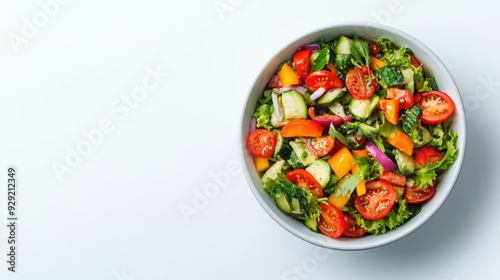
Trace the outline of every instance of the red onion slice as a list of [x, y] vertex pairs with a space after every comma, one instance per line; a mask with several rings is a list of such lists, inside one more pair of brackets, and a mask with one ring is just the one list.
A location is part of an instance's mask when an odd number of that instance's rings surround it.
[[381, 150], [373, 143], [366, 140], [365, 145], [365, 146], [368, 152], [381, 164], [385, 171], [391, 172], [397, 168], [397, 165]]

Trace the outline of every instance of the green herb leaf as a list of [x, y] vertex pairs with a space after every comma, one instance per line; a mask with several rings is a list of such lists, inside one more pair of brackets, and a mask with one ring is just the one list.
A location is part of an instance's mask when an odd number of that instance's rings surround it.
[[311, 57], [313, 61], [312, 62], [312, 72], [315, 72], [323, 69], [328, 62], [330, 58], [330, 52], [328, 48], [324, 48], [322, 49], [317, 51], [313, 53]]
[[329, 134], [332, 139], [336, 139], [340, 141], [343, 145], [347, 146], [348, 145], [346, 137], [336, 130], [332, 123], [330, 126], [329, 133]]

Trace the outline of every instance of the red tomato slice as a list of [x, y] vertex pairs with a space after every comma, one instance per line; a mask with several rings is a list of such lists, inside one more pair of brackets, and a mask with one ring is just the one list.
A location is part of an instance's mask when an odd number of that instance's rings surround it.
[[324, 195], [323, 194], [322, 188], [319, 182], [315, 179], [313, 175], [307, 171], [302, 169], [295, 169], [286, 174], [286, 176], [292, 183], [296, 185], [300, 188], [308, 190], [315, 196], [320, 198]]
[[410, 61], [413, 66], [417, 68], [421, 66], [422, 64], [414, 55], [410, 54], [409, 55], [410, 57]]
[[418, 185], [414, 185], [412, 188], [406, 187], [404, 193], [404, 197], [408, 203], [413, 204], [419, 204], [424, 202], [431, 198], [434, 195], [435, 191], [435, 187], [433, 186], [429, 186], [428, 188], [424, 189], [420, 188]]
[[349, 92], [353, 98], [361, 100], [370, 98], [375, 92], [376, 88], [378, 84], [373, 75], [371, 75], [371, 71], [365, 66], [361, 67], [357, 67], [351, 70], [347, 73], [346, 80], [346, 86]]
[[406, 185], [406, 177], [402, 175], [393, 173], [391, 172], [383, 171], [385, 172], [382, 172], [379, 178], [381, 180], [390, 184], [394, 186], [398, 186], [403, 187]]
[[400, 104], [400, 109], [407, 109], [414, 105], [414, 99], [413, 94], [409, 91], [404, 89], [394, 88], [389, 88], [387, 92], [387, 94], [386, 98], [388, 99], [399, 100]]
[[325, 70], [321, 70], [312, 73], [306, 78], [305, 83], [313, 93], [320, 88], [324, 88], [326, 91], [337, 88], [342, 88], [343, 86], [342, 81], [335, 75], [329, 71]]
[[314, 155], [318, 157], [322, 157], [326, 155], [333, 149], [335, 142], [330, 136], [319, 136], [321, 137], [308, 138], [306, 141], [306, 146], [309, 151]]
[[247, 146], [249, 150], [254, 156], [264, 158], [268, 158], [272, 156], [276, 145], [277, 139], [276, 135], [270, 131], [265, 129], [257, 129], [252, 132], [248, 138]]
[[336, 238], [340, 237], [343, 233], [345, 229], [346, 225], [346, 221], [345, 220], [344, 215], [340, 210], [333, 206], [329, 204], [323, 203], [319, 203], [322, 210], [319, 220], [318, 227], [321, 232], [325, 235], [332, 238]]
[[355, 219], [350, 215], [349, 214], [345, 214], [346, 225], [345, 229], [343, 233], [344, 236], [355, 237], [359, 237], [365, 234], [366, 230], [357, 224]]
[[302, 80], [306, 79], [310, 73], [311, 69], [311, 65], [310, 58], [312, 51], [310, 50], [304, 49], [306, 50], [300, 50], [296, 52], [293, 58], [293, 62], [298, 75], [299, 75]]
[[366, 39], [364, 40], [367, 42], [370, 56], [375, 56], [380, 53], [381, 49], [380, 45], [374, 41]]
[[426, 146], [418, 150], [415, 154], [415, 161], [416, 161], [418, 165], [423, 166], [427, 164], [434, 163], [442, 160], [443, 158], [442, 154], [434, 148], [430, 146]]
[[394, 187], [389, 184], [385, 182], [376, 180], [365, 183], [366, 189], [366, 194], [356, 197], [354, 201], [354, 206], [363, 217], [368, 220], [376, 220], [381, 219], [388, 215], [393, 206], [395, 202], [396, 194]]
[[282, 87], [281, 82], [278, 77], [277, 75], [273, 75], [270, 80], [269, 79], [268, 86], [271, 88], [280, 88]]
[[455, 109], [455, 105], [453, 101], [446, 93], [438, 91], [430, 91], [417, 94], [414, 98], [415, 103], [419, 105], [422, 109], [422, 114], [421, 121], [426, 124], [432, 125], [436, 125], [441, 123], [447, 120], [453, 113]]

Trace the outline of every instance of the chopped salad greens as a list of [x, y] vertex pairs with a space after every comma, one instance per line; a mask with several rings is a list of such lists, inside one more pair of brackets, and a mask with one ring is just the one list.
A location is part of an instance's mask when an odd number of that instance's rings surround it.
[[311, 230], [333, 238], [344, 236], [358, 237], [370, 234], [383, 234], [401, 225], [419, 213], [423, 203], [431, 199], [439, 185], [439, 176], [455, 162], [458, 152], [456, 145], [458, 135], [451, 127], [455, 104], [446, 93], [439, 91], [437, 80], [425, 74], [424, 67], [408, 47], [398, 47], [388, 38], [379, 38], [374, 41], [355, 37], [342, 36], [330, 42], [321, 41], [299, 48], [291, 59], [284, 62], [272, 77], [256, 105], [247, 146], [254, 159], [256, 169], [261, 175], [263, 187], [282, 211], [302, 221]]

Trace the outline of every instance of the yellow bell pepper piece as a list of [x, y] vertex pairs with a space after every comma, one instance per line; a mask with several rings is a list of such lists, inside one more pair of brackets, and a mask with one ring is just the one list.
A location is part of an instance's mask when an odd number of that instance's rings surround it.
[[329, 204], [330, 204], [338, 208], [338, 209], [342, 209], [346, 204], [349, 200], [350, 196], [350, 194], [348, 194], [345, 196], [341, 196], [335, 197], [335, 193], [337, 192], [339, 188], [344, 182], [347, 178], [351, 177], [351, 174], [346, 174], [345, 177], [340, 180], [337, 185], [335, 192], [334, 192], [329, 196], [328, 200]]
[[337, 177], [340, 178], [344, 177], [354, 166], [355, 164], [355, 160], [353, 156], [349, 150], [345, 147], [343, 147], [338, 151], [331, 157], [327, 160]]
[[256, 168], [257, 172], [259, 172], [259, 173], [268, 169], [270, 165], [268, 159], [266, 158], [255, 157], [254, 160], [254, 161]]
[[[356, 187], [356, 192], [357, 196], [360, 196], [366, 193], [366, 188], [365, 184], [366, 182], [363, 178], [358, 184]], [[359, 170], [360, 169], [359, 165], [356, 164], [351, 170], [352, 174], [356, 174]]]
[[299, 81], [298, 76], [292, 68], [286, 63], [284, 63], [280, 71], [277, 72], [278, 78], [280, 80], [282, 87], [299, 84]]
[[370, 68], [371, 69], [375, 71], [380, 69], [387, 65], [387, 63], [375, 57], [371, 57]]

